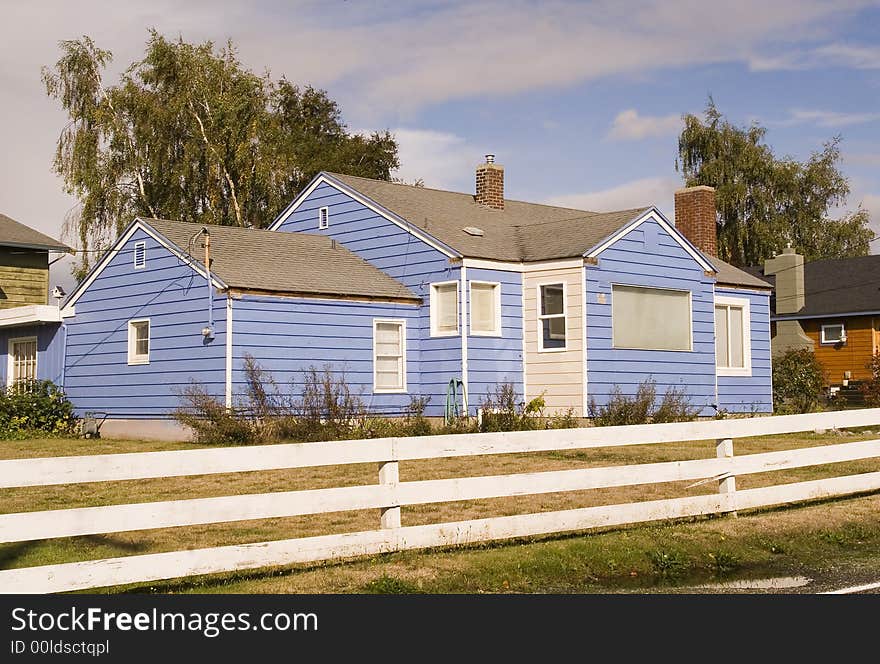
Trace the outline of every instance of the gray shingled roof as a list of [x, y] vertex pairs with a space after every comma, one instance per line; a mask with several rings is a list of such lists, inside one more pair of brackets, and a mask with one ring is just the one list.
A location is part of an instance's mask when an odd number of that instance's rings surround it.
[[[516, 262], [525, 262], [578, 257], [651, 208], [646, 206], [619, 211], [601, 213], [505, 199], [505, 209], [501, 211], [489, 209], [476, 203], [474, 195], [402, 184], [334, 173], [327, 173], [467, 257]], [[770, 284], [717, 258], [707, 256], [718, 272], [716, 281], [721, 284], [769, 289]], [[474, 226], [485, 231], [482, 237], [473, 236], [463, 231], [465, 226]]]
[[0, 246], [40, 249], [52, 251], [70, 252], [71, 248], [54, 239], [3, 214], [0, 214]]
[[[880, 311], [880, 255], [813, 261], [804, 264], [804, 276], [805, 306], [795, 314], [784, 314], [781, 318], [823, 316], [830, 316], [848, 313], [873, 312]], [[750, 268], [750, 271], [763, 275], [763, 268]], [[775, 275], [762, 277], [775, 285]]]
[[[474, 195], [389, 182], [333, 173], [327, 173], [467, 257], [513, 262], [543, 260], [580, 255], [632, 219], [648, 207], [619, 212], [601, 213], [505, 199], [505, 210], [493, 210], [476, 203]], [[470, 226], [484, 230], [484, 236], [472, 236], [462, 229]]]
[[[264, 230], [210, 225], [209, 229], [211, 238], [212, 272], [229, 287], [272, 292], [361, 297], [380, 299], [404, 299], [417, 301], [421, 299], [401, 283], [337, 243], [324, 236], [301, 233], [282, 233]], [[140, 218], [186, 254], [190, 238], [201, 229], [202, 224], [176, 221]], [[198, 239], [198, 247], [193, 256], [201, 265], [203, 255], [202, 242]]]

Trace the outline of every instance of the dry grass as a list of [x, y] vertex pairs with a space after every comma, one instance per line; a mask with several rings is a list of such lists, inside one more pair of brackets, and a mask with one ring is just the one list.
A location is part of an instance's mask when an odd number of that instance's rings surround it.
[[[378, 525], [378, 510], [361, 511], [221, 524], [193, 526], [0, 545], [0, 568], [13, 568], [90, 559], [375, 529]], [[80, 507], [368, 484], [377, 482], [376, 464], [355, 465], [217, 475], [0, 490], [0, 512], [7, 513]], [[401, 481], [545, 471], [715, 457], [714, 441], [691, 442], [578, 451], [467, 457], [401, 463]], [[688, 482], [651, 485], [407, 507], [403, 509], [403, 525], [410, 525], [694, 495], [716, 491], [712, 482], [688, 489]], [[52, 440], [5, 442], [0, 449], [0, 459], [198, 448], [195, 444], [112, 440]], [[738, 489], [832, 476], [880, 470], [880, 459], [737, 477]], [[736, 440], [735, 453], [742, 454], [869, 439], [876, 436], [866, 433], [801, 434]], [[349, 589], [362, 580], [329, 564], [305, 575], [313, 581], [288, 581], [278, 589]], [[406, 578], [413, 582], [444, 589], [435, 579], [448, 576], [445, 564], [454, 568], [465, 554], [459, 553], [440, 564], [433, 572], [408, 570]], [[742, 519], [712, 528], [741, 528]], [[412, 560], [413, 554], [397, 554], [396, 561]], [[369, 577], [371, 567], [354, 566]], [[797, 512], [790, 512], [789, 524], [797, 520]], [[396, 574], [393, 562], [388, 574]], [[247, 588], [263, 588], [262, 582]]]

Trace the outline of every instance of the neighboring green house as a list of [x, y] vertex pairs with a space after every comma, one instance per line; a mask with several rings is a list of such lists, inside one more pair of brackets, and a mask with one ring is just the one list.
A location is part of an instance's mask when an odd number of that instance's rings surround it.
[[0, 213], [0, 310], [30, 305], [48, 305], [49, 271], [49, 252], [71, 252], [69, 247]]

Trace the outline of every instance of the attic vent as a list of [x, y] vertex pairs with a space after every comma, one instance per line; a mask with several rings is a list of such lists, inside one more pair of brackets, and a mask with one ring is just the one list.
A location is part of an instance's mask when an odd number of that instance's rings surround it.
[[318, 229], [327, 229], [329, 226], [329, 207], [319, 207], [318, 224]]
[[477, 227], [473, 227], [469, 226], [470, 227], [463, 227], [463, 231], [468, 234], [474, 236], [483, 237], [484, 233], [483, 229]]
[[145, 267], [146, 263], [146, 242], [137, 242], [134, 246], [134, 269], [141, 269]]

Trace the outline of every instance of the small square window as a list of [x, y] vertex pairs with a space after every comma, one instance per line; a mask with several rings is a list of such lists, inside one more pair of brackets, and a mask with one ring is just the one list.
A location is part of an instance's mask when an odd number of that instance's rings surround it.
[[318, 229], [327, 229], [329, 226], [329, 209], [327, 206], [319, 208], [318, 221]]
[[134, 269], [143, 269], [146, 264], [146, 242], [136, 242], [134, 246]]
[[150, 364], [150, 321], [147, 319], [129, 321], [128, 332], [128, 365]]
[[844, 326], [841, 322], [836, 324], [826, 324], [821, 326], [821, 344], [832, 344], [845, 343], [847, 339]]
[[477, 336], [501, 336], [501, 317], [500, 304], [501, 288], [499, 283], [479, 282], [473, 281], [470, 286], [470, 320], [471, 334]]
[[456, 336], [459, 332], [459, 283], [458, 281], [431, 284], [430, 297], [430, 310], [431, 336]]

